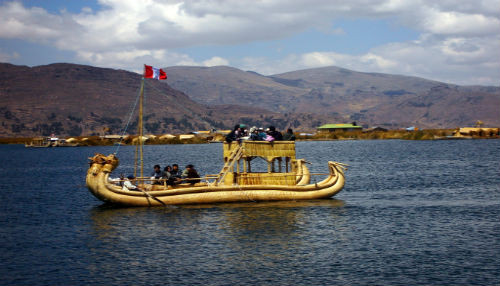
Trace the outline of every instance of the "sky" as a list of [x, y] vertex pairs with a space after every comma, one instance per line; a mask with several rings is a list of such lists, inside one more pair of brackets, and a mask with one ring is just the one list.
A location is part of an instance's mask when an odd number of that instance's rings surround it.
[[185, 65], [194, 66], [210, 66], [225, 65], [269, 75], [304, 69], [328, 66], [336, 66], [362, 72], [376, 72], [414, 76], [461, 85], [500, 85], [500, 0], [254, 0], [194, 0], [188, 1], [166, 0], [0, 0], [0, 62], [32, 66], [64, 62], [141, 72], [144, 64], [162, 67]]

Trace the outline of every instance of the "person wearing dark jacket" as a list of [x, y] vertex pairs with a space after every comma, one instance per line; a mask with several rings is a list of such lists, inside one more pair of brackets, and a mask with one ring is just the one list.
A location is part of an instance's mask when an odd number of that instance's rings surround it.
[[296, 139], [295, 135], [294, 134], [292, 129], [290, 127], [288, 130], [287, 128], [287, 132], [283, 135], [283, 141], [295, 141]]
[[226, 142], [230, 143], [233, 141], [238, 141], [238, 140], [241, 136], [242, 135], [241, 128], [239, 124], [235, 125], [232, 131], [228, 134], [227, 133], [226, 139], [225, 137]]
[[274, 138], [274, 141], [282, 141], [283, 139], [283, 137], [281, 133], [275, 130], [277, 129], [273, 126], [269, 126], [269, 132], [268, 134]]
[[172, 168], [170, 171], [170, 176], [167, 182], [167, 184], [171, 185], [175, 185], [181, 183], [182, 171], [179, 169], [178, 164], [174, 164], [173, 163]]
[[188, 164], [190, 165], [187, 165], [185, 170], [183, 171], [182, 176], [183, 179], [186, 179], [186, 182], [191, 184], [193, 185], [196, 183], [200, 182], [201, 180], [199, 179], [200, 177], [198, 173], [192, 164]]

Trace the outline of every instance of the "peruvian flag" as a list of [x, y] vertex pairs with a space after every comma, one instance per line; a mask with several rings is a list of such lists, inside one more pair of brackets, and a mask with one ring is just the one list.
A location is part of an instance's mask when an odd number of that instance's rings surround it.
[[144, 65], [144, 78], [152, 78], [160, 80], [166, 80], [167, 78], [167, 76], [165, 72], [161, 69], [146, 65]]

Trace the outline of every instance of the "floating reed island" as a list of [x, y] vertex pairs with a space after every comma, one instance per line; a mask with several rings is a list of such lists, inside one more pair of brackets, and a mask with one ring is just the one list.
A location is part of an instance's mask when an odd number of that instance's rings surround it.
[[[403, 130], [374, 130], [307, 133], [296, 132], [295, 135], [298, 141], [349, 140], [376, 140], [383, 139], [418, 140], [464, 139], [491, 139], [500, 138], [499, 128], [487, 128], [464, 127], [453, 129], [427, 129], [411, 131]], [[112, 135], [106, 135], [104, 136], [78, 136], [63, 138], [64, 142], [53, 144], [49, 146], [43, 137], [0, 138], [0, 144], [20, 144], [31, 145], [36, 144], [36, 141], [40, 142], [43, 147], [94, 146], [133, 145], [139, 140], [139, 136], [124, 135], [126, 136]], [[217, 143], [224, 142], [225, 135], [220, 133], [207, 133], [203, 134], [172, 134], [150, 135], [143, 136], [144, 144], [149, 145], [174, 144], [194, 144]]]

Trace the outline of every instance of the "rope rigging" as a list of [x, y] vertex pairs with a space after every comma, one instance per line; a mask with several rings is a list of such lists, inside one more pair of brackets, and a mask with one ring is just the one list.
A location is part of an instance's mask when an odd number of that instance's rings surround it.
[[115, 152], [112, 154], [116, 155], [118, 152], [126, 132], [127, 131], [133, 116], [136, 108], [139, 101], [140, 95], [140, 89], [139, 87], [137, 94], [137, 96], [134, 102], [133, 102], [131, 110], [130, 110], [128, 119], [125, 126], [120, 133], [120, 140], [116, 147]]
[[[112, 154], [116, 155], [118, 152], [133, 118], [136, 109], [139, 104], [139, 114], [138, 126], [139, 132], [137, 140], [138, 140], [135, 151], [134, 176], [137, 176], [137, 172], [139, 167], [140, 167], [140, 176], [143, 177], [143, 145], [142, 138], [145, 131], [143, 117], [145, 107], [146, 103], [146, 95], [144, 86], [145, 82], [149, 88], [151, 88], [163, 96], [170, 99], [171, 96], [162, 91], [147, 81], [142, 77], [141, 85], [137, 97], [133, 103], [125, 126], [122, 130], [120, 136], [120, 140], [116, 146], [115, 152]], [[202, 118], [195, 112], [187, 108], [182, 104], [178, 103], [174, 100], [171, 100], [171, 102], [181, 109], [185, 111], [186, 114], [190, 114], [196, 118], [200, 122], [204, 122], [210, 126], [212, 125], [206, 120]], [[140, 161], [140, 166], [138, 164]]]

